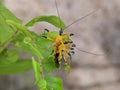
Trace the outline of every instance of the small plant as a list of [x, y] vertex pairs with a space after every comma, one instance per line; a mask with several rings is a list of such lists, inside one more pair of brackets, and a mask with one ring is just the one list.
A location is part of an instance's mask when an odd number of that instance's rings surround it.
[[[0, 74], [3, 75], [7, 74], [7, 75], [11, 74], [22, 73], [33, 69], [35, 73], [36, 83], [37, 87], [38, 85], [38, 90], [63, 90], [62, 79], [54, 76], [50, 76], [49, 72], [50, 73], [59, 69], [65, 69], [66, 71], [70, 71], [70, 65], [72, 58], [73, 53], [74, 55], [74, 49], [75, 45], [71, 39], [69, 38], [74, 34], [66, 34], [62, 32], [75, 23], [96, 12], [96, 10], [87, 14], [83, 17], [79, 18], [69, 25], [67, 27], [64, 23], [60, 18], [59, 13], [58, 14], [58, 16], [39, 16], [34, 18], [24, 25], [23, 24], [21, 20], [19, 19], [13, 14], [5, 7], [0, 2]], [[59, 31], [50, 31], [47, 29], [45, 29], [44, 33], [40, 34], [37, 34], [28, 30], [29, 27], [34, 26], [35, 22], [36, 24], [38, 22], [47, 22], [60, 29]], [[20, 52], [24, 52], [31, 55], [31, 57], [26, 59], [20, 58]], [[79, 51], [90, 54], [100, 56], [100, 54], [97, 54], [90, 52], [85, 51], [78, 48], [77, 48]], [[57, 3], [56, 0], [55, 0], [57, 12], [58, 12]], [[7, 47], [11, 45], [11, 48]]]
[[[29, 27], [34, 25], [37, 22], [47, 22], [59, 28], [65, 28], [66, 26], [62, 20], [59, 17], [55, 16], [40, 16], [35, 18], [31, 20], [27, 24], [23, 25], [22, 21], [19, 19], [13, 14], [5, 7], [0, 2], [0, 74], [2, 75], [9, 74], [13, 74], [22, 73], [27, 71], [33, 69], [35, 73], [36, 83], [38, 87], [39, 90], [63, 90], [62, 81], [63, 80], [59, 78], [54, 76], [49, 76], [49, 74], [44, 74], [44, 72], [46, 73], [50, 73], [58, 69], [55, 64], [55, 60], [54, 62], [55, 57], [53, 53], [53, 41], [47, 38], [48, 39], [44, 38], [50, 36], [50, 33], [37, 34], [28, 30]], [[26, 53], [31, 54], [31, 58], [27, 58], [27, 59], [20, 58], [20, 54], [21, 52], [25, 52]], [[57, 32], [53, 31], [55, 32], [51, 32], [53, 35], [54, 36], [58, 35], [59, 32], [55, 31]], [[8, 48], [8, 46], [11, 46], [11, 48]], [[68, 70], [69, 70], [68, 66], [67, 69]]]

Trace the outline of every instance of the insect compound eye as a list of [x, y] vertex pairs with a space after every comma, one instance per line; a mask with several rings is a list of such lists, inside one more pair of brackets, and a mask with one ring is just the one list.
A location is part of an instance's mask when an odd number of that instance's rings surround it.
[[71, 33], [70, 36], [73, 36], [75, 34]]
[[49, 30], [45, 28], [44, 30], [48, 32], [49, 32]]

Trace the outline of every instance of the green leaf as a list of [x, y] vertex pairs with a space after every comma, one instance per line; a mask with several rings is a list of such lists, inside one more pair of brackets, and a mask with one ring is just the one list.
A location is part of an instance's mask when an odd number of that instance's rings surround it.
[[32, 59], [33, 68], [34, 70], [36, 79], [36, 83], [38, 83], [40, 79], [41, 73], [42, 72], [40, 64], [33, 58]]
[[8, 26], [1, 15], [0, 16], [0, 44], [2, 44], [10, 38], [11, 38], [11, 37], [14, 33], [14, 32], [11, 27]]
[[15, 46], [21, 48], [19, 49], [23, 49], [21, 50], [27, 53], [34, 54], [33, 50], [32, 50], [28, 44], [24, 43], [24, 38], [25, 40], [26, 36], [20, 33], [21, 34], [17, 35], [13, 42], [15, 43]]
[[18, 23], [22, 23], [23, 22], [19, 19], [10, 11], [1, 3], [0, 4], [0, 14], [4, 19], [5, 20], [9, 20], [7, 19], [12, 20]]
[[0, 44], [2, 44], [6, 41], [10, 39], [8, 38], [12, 38], [11, 37], [14, 33], [15, 29], [14, 31], [13, 28], [8, 25], [7, 25], [6, 21], [7, 19], [12, 20], [16, 22], [21, 23], [21, 20], [20, 20], [13, 14], [5, 7], [1, 4], [3, 3], [0, 3]]
[[3, 65], [5, 64], [1, 65], [0, 66], [0, 74], [4, 74], [2, 75], [9, 74], [13, 74], [22, 73], [32, 69], [33, 68], [32, 65], [32, 60], [26, 59], [22, 60], [18, 60], [17, 62], [11, 64], [5, 65], [7, 64]]
[[63, 90], [62, 80], [60, 78], [52, 76], [46, 76], [45, 79], [47, 82], [47, 88], [51, 90]]
[[37, 85], [38, 85], [39, 90], [46, 90], [47, 88], [47, 84], [46, 80], [42, 79], [43, 80], [39, 80]]
[[8, 65], [6, 64], [10, 64], [14, 63], [18, 60], [19, 56], [19, 54], [17, 50], [6, 50], [5, 52], [0, 54], [0, 65], [4, 64]]
[[41, 21], [47, 22], [57, 27], [58, 28], [62, 28], [62, 29], [66, 28], [66, 26], [62, 20], [57, 16], [39, 16], [35, 18], [34, 18], [26, 24], [27, 27], [32, 26], [37, 22], [43, 22]]
[[44, 65], [44, 68], [47, 73], [53, 72], [54, 71], [58, 69], [55, 64], [54, 58], [55, 57], [51, 55], [50, 57], [49, 55], [49, 58]]
[[20, 30], [27, 36], [31, 38], [33, 38], [33, 36], [32, 36], [30, 31], [28, 30], [26, 26], [25, 26], [20, 23], [18, 23], [12, 20], [6, 20], [6, 23], [11, 26], [11, 27], [16, 28]]
[[41, 78], [42, 76], [41, 77], [42, 73], [42, 69], [39, 63], [33, 58], [32, 57], [32, 61], [35, 74], [36, 79], [36, 83], [39, 89], [41, 90], [45, 90], [47, 85], [47, 84], [46, 80], [45, 80]]
[[48, 58], [48, 57], [52, 52], [52, 45], [51, 41], [47, 40], [48, 39], [37, 38], [36, 43], [38, 47], [38, 49], [44, 58]]
[[16, 21], [11, 20], [7, 19], [9, 20], [6, 20], [6, 23], [11, 26], [18, 28], [18, 29], [26, 31], [27, 29], [27, 27], [22, 25], [22, 23], [14, 22]]

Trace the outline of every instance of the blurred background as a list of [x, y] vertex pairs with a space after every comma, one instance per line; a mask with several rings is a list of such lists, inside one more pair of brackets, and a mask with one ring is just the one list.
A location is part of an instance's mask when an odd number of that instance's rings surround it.
[[[61, 77], [62, 77], [65, 90], [120, 90], [120, 15], [120, 1], [118, 0], [57, 0], [57, 5], [59, 10], [60, 16], [64, 22], [68, 25], [70, 24], [77, 19], [81, 17], [82, 17], [90, 12], [95, 10], [98, 9], [96, 12], [80, 21], [74, 24], [70, 27], [65, 30], [66, 33], [73, 33], [75, 34], [72, 38], [77, 47], [75, 55], [73, 57], [72, 67], [72, 71], [71, 73], [59, 72], [54, 74]], [[54, 0], [2, 0], [6, 7], [8, 7], [18, 18], [22, 19], [24, 24], [33, 18], [37, 16], [44, 15], [58, 15]], [[37, 90], [37, 88], [34, 84], [35, 79], [34, 78], [34, 73], [31, 71], [23, 74], [15, 75], [6, 75], [0, 76], [0, 90]], [[29, 29], [39, 34], [43, 32], [44, 28], [46, 28], [52, 31], [52, 30], [56, 30], [58, 29], [47, 23], [38, 23], [33, 27]], [[103, 54], [100, 56], [94, 55], [82, 52], [78, 50], [79, 49], [98, 54]]]

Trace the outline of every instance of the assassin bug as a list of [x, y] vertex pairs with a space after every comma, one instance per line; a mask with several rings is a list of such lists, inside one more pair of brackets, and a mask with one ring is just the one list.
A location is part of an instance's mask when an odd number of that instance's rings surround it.
[[[54, 60], [57, 67], [64, 65], [64, 66], [69, 65], [71, 64], [72, 58], [72, 54], [73, 56], [75, 52], [74, 49], [76, 46], [73, 42], [70, 37], [74, 35], [75, 34], [70, 33], [72, 34], [65, 34], [63, 31], [75, 23], [81, 20], [97, 11], [96, 9], [95, 11], [91, 12], [84, 16], [76, 20], [65, 28], [63, 30], [62, 27], [56, 35], [52, 32], [51, 32], [47, 29], [45, 29], [46, 33], [44, 33], [44, 36], [45, 38], [50, 40], [53, 41], [53, 48]], [[57, 8], [58, 17], [60, 18], [59, 10], [58, 9], [57, 5], [57, 1], [55, 0], [56, 10]], [[91, 54], [95, 55], [99, 55], [100, 54], [96, 54], [82, 50], [79, 49], [80, 51]], [[61, 26], [61, 22], [59, 18], [59, 23]], [[46, 34], [51, 34], [50, 36], [46, 36]]]

